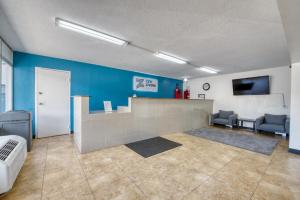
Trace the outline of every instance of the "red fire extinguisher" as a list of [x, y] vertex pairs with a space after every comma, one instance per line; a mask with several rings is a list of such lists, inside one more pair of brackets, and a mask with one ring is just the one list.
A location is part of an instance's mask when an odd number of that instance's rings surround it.
[[182, 94], [181, 90], [178, 85], [179, 84], [176, 84], [175, 93], [175, 95], [174, 95], [176, 99], [181, 99], [182, 98]]
[[190, 99], [190, 90], [188, 89], [187, 88], [184, 92], [184, 99]]

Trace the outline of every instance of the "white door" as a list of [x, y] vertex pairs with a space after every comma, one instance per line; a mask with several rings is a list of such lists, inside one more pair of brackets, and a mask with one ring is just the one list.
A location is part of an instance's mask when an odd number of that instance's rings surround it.
[[55, 70], [36, 67], [35, 74], [35, 93], [36, 127], [36, 134], [38, 138], [65, 134], [70, 133], [70, 71]]

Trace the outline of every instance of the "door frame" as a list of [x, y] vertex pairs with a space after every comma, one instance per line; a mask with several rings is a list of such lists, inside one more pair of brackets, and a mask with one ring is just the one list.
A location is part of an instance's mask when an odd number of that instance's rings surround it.
[[36, 66], [35, 69], [35, 138], [39, 138], [38, 135], [38, 105], [37, 98], [38, 100], [37, 90], [38, 86], [37, 79], [38, 71], [41, 70], [57, 71], [66, 73], [68, 75], [69, 81], [68, 95], [69, 99], [68, 103], [69, 105], [69, 134], [71, 134], [71, 71], [55, 69], [50, 68], [40, 67]]

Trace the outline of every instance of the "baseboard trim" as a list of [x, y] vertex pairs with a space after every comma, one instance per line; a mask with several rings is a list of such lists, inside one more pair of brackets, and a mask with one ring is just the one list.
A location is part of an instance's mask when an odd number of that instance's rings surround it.
[[288, 152], [296, 154], [299, 154], [300, 156], [300, 150], [290, 148], [289, 147]]

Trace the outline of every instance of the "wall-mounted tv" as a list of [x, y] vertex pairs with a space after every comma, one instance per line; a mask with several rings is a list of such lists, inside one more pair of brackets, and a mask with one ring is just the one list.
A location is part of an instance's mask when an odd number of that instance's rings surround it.
[[237, 79], [232, 80], [233, 88], [233, 94], [236, 95], [263, 95], [270, 94], [270, 90], [269, 83], [270, 77], [268, 76], [261, 76], [257, 77], [253, 77], [249, 78]]

